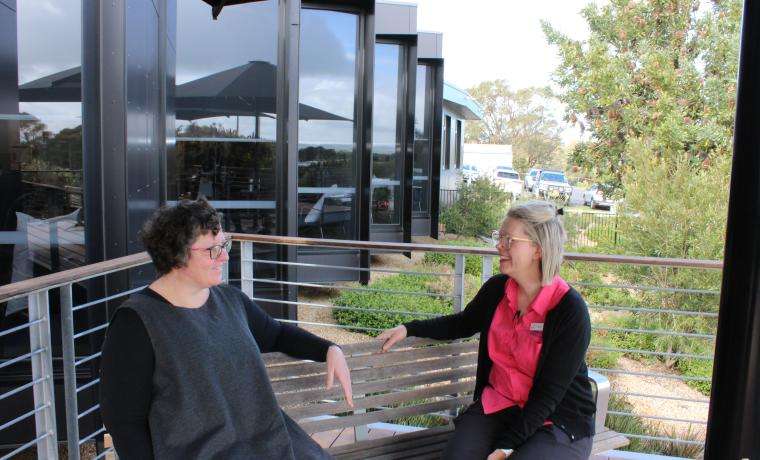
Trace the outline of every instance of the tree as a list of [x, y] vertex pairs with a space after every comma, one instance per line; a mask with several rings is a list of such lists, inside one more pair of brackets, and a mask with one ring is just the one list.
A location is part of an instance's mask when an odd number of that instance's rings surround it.
[[513, 149], [513, 163], [516, 169], [524, 171], [533, 166], [552, 166], [564, 169], [564, 163], [558, 164], [555, 157], [560, 145], [560, 125], [554, 117], [548, 103], [554, 98], [549, 88], [528, 88], [512, 90], [503, 79], [483, 82], [468, 90], [469, 94], [480, 104], [485, 113], [482, 121], [466, 124], [465, 142], [496, 144], [511, 144]]
[[738, 37], [742, 2], [738, 0], [714, 1], [708, 10], [700, 10], [700, 0], [613, 0], [603, 7], [591, 4], [582, 11], [590, 30], [590, 39], [582, 41], [573, 40], [546, 23], [542, 24], [548, 42], [558, 48], [560, 60], [554, 79], [562, 90], [558, 97], [567, 105], [566, 120], [578, 124], [589, 133], [589, 141], [578, 143], [571, 156], [570, 162], [620, 190], [627, 169], [631, 167], [631, 142], [642, 142], [651, 148], [650, 153], [668, 162], [685, 155], [694, 166], [711, 161], [710, 156], [730, 154], [735, 98], [735, 83], [738, 60]]

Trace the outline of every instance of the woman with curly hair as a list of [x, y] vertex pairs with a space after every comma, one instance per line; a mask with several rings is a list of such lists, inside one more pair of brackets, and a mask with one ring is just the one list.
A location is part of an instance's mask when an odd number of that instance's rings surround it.
[[556, 205], [543, 201], [532, 201], [512, 206], [500, 229], [492, 235], [499, 254], [500, 274], [489, 278], [463, 312], [432, 319], [413, 321], [385, 331], [379, 335], [383, 352], [408, 335], [438, 339], [466, 338], [481, 333], [473, 403], [454, 420], [455, 430], [444, 451], [445, 459], [477, 459], [500, 460], [509, 456], [510, 460], [569, 459], [585, 460], [589, 457], [593, 443], [595, 403], [592, 395], [585, 358], [591, 335], [590, 319], [584, 299], [559, 276], [565, 235]]
[[228, 260], [231, 241], [222, 231], [218, 213], [203, 199], [196, 201], [183, 201], [174, 207], [164, 207], [157, 211], [142, 230], [141, 237], [159, 275], [148, 287], [134, 294], [114, 313], [102, 351], [100, 405], [105, 426], [112, 437], [117, 454], [123, 459], [177, 458], [274, 459], [321, 459], [329, 457], [277, 404], [261, 354], [278, 350], [296, 358], [327, 362], [327, 388], [336, 377], [343, 387], [347, 403], [352, 406], [350, 376], [344, 356], [339, 347], [300, 328], [274, 320], [238, 289], [222, 284], [222, 267]]

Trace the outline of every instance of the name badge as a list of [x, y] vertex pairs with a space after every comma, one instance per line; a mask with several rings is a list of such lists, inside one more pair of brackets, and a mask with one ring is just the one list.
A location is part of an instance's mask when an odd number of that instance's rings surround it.
[[542, 332], [543, 330], [544, 323], [531, 323], [530, 326], [530, 331], [533, 332]]

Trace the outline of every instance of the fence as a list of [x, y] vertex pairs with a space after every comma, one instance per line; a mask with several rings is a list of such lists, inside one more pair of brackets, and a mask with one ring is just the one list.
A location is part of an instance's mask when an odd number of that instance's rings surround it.
[[458, 200], [459, 196], [459, 190], [451, 189], [440, 189], [440, 199], [439, 201], [441, 209], [450, 207]]
[[563, 221], [568, 234], [568, 239], [570, 246], [579, 248], [582, 247], [595, 247], [602, 241], [610, 242], [615, 247], [618, 243], [618, 214], [596, 212], [580, 212], [568, 211], [565, 212]]
[[[398, 315], [420, 318], [435, 316], [429, 312], [399, 309], [395, 300], [407, 296], [446, 299], [454, 311], [461, 311], [475, 288], [494, 273], [495, 249], [414, 244], [365, 242], [233, 234], [239, 244], [232, 250], [240, 250], [241, 279], [228, 281], [240, 284], [243, 291], [255, 300], [286, 305], [304, 313], [312, 309], [328, 309], [334, 312], [353, 311]], [[80, 459], [80, 447], [102, 439], [106, 429], [99, 423], [94, 430], [80, 432], [84, 418], [99, 418], [99, 404], [81, 407], [79, 397], [84, 390], [96, 388], [100, 380], [96, 378], [79, 383], [76, 369], [86, 363], [96, 362], [101, 353], [77, 354], [76, 342], [106, 329], [108, 323], [90, 324], [82, 330], [75, 330], [76, 316], [105, 303], [124, 298], [142, 286], [79, 304], [73, 303], [72, 288], [83, 281], [127, 271], [150, 263], [146, 254], [142, 253], [0, 287], [0, 303], [26, 298], [29, 322], [0, 331], [0, 338], [28, 329], [30, 340], [29, 352], [3, 358], [0, 368], [24, 362], [31, 364], [30, 380], [0, 395], [0, 400], [17, 397], [24, 392], [32, 391], [34, 404], [25, 412], [0, 421], [0, 432], [30, 418], [35, 417], [35, 434], [0, 457], [4, 460], [35, 447], [40, 458], [57, 458], [56, 405], [65, 407], [66, 435], [69, 459]], [[626, 347], [624, 341], [605, 341], [612, 334], [623, 338], [636, 336], [713, 341], [716, 330], [691, 331], [666, 329], [667, 321], [654, 322], [650, 327], [627, 327], [605, 322], [604, 315], [648, 315], [663, 318], [708, 318], [713, 329], [716, 311], [695, 309], [669, 304], [617, 305], [596, 294], [601, 291], [621, 292], [666, 293], [670, 296], [706, 296], [717, 301], [717, 291], [698, 287], [690, 288], [652, 284], [627, 284], [584, 277], [580, 265], [591, 264], [590, 272], [598, 274], [614, 264], [646, 271], [681, 272], [685, 270], [714, 273], [721, 268], [721, 262], [586, 254], [567, 254], [569, 274], [579, 276], [567, 280], [580, 290], [594, 294], [589, 304], [592, 317], [593, 338], [589, 354], [610, 353], [623, 355], [695, 360], [712, 363], [710, 353], [684, 353], [680, 351]], [[453, 258], [451, 269], [413, 266], [409, 270], [383, 267], [339, 267], [323, 264], [274, 261], [256, 257], [257, 251], [273, 245], [294, 245], [299, 247], [336, 248], [360, 251], [444, 253]], [[258, 277], [256, 267], [284, 264], [303, 269], [365, 271], [388, 276], [415, 276], [438, 279], [448, 288], [448, 292], [421, 290], [413, 291], [363, 286], [351, 283], [326, 284]], [[711, 380], [709, 376], [697, 377], [683, 373], [633, 369], [608, 361], [592, 360], [592, 368], [613, 380], [613, 393], [622, 398], [690, 404], [706, 404], [709, 399], [680, 395], [663, 395], [645, 385], [642, 391], [622, 390], [614, 384], [618, 378], [641, 379], [660, 379], [682, 382], [703, 382]], [[383, 295], [387, 305], [381, 307], [358, 304], [339, 305], [335, 303], [283, 300], [261, 297], [255, 288], [264, 284], [304, 287], [335, 292], [378, 293]], [[57, 293], [60, 299], [62, 352], [65, 398], [55, 401], [51, 329], [51, 293]], [[665, 412], [644, 412], [633, 405], [631, 409], [610, 407], [608, 422], [630, 419], [704, 426], [707, 419], [681, 417]], [[665, 434], [619, 429], [615, 430], [642, 441], [701, 447], [703, 440], [676, 432]], [[280, 320], [298, 323], [305, 327], [318, 327], [370, 332], [382, 329], [360, 324], [338, 324], [327, 322]], [[107, 456], [113, 449], [101, 449], [91, 456], [98, 459]]]

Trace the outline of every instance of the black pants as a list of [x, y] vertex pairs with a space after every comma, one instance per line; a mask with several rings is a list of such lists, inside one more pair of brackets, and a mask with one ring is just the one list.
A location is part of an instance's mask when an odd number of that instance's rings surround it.
[[[448, 442], [443, 455], [444, 459], [458, 460], [463, 459], [482, 460], [495, 450], [495, 440], [503, 425], [502, 419], [496, 414], [485, 415], [480, 402], [476, 402], [454, 420], [455, 430]], [[590, 455], [593, 442], [591, 436], [572, 441], [564, 431], [553, 425], [542, 427], [511, 455], [508, 460], [587, 460]]]

